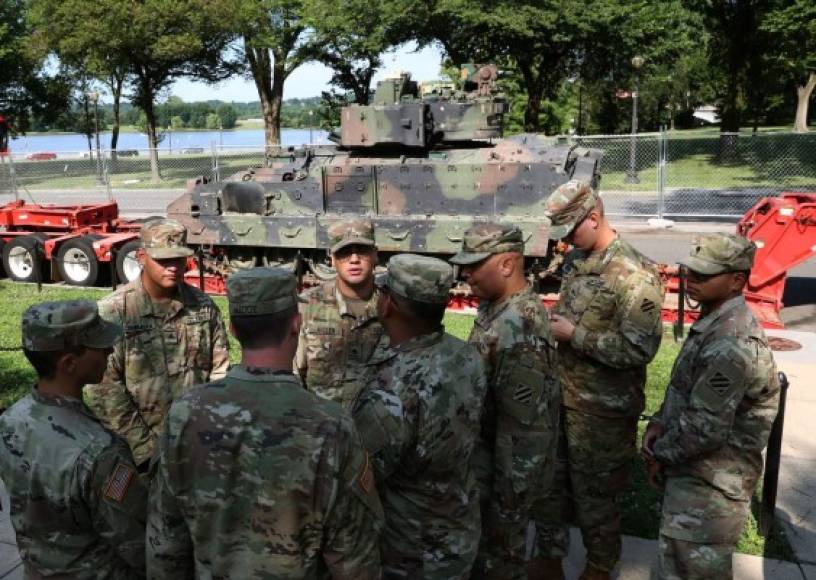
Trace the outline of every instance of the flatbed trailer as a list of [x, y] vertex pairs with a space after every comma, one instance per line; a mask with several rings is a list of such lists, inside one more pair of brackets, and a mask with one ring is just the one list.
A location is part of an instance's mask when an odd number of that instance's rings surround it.
[[[134, 279], [140, 270], [136, 256], [141, 221], [121, 219], [116, 201], [85, 205], [66, 206], [32, 204], [16, 201], [0, 206], [0, 247], [3, 273], [13, 280], [24, 282], [62, 282], [76, 286], [113, 285]], [[816, 254], [816, 193], [785, 193], [777, 197], [763, 198], [744, 215], [737, 225], [736, 232], [756, 242], [757, 250], [754, 267], [744, 294], [749, 305], [765, 328], [780, 328], [784, 326], [779, 316], [781, 310], [787, 271]], [[663, 320], [680, 325], [692, 322], [699, 317], [700, 311], [684, 294], [683, 272], [675, 265], [661, 265], [660, 269], [666, 288], [666, 296], [663, 306]], [[207, 272], [203, 266], [203, 252], [218, 252], [220, 248], [195, 246], [196, 255], [188, 259], [185, 281], [211, 294], [225, 294], [225, 277], [217, 272]], [[476, 307], [479, 301], [465, 290], [459, 288], [452, 291], [449, 307], [454, 310], [467, 310]], [[552, 306], [557, 300], [557, 294], [541, 294], [544, 305]], [[299, 274], [308, 270], [307, 265], [294, 265]]]

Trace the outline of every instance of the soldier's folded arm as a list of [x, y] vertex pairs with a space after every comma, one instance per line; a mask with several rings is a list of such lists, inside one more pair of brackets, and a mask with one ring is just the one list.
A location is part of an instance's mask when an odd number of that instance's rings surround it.
[[308, 368], [306, 354], [306, 349], [305, 330], [307, 326], [304, 319], [300, 329], [298, 344], [293, 363], [293, 369], [296, 374], [300, 376], [305, 383]]
[[90, 480], [90, 485], [83, 485], [87, 505], [92, 507], [94, 529], [109, 545], [111, 550], [138, 575], [145, 575], [145, 514], [147, 499], [147, 489], [137, 472], [129, 451], [122, 440], [118, 440], [98, 455], [92, 465], [90, 471], [83, 475]]
[[701, 353], [700, 364], [696, 366], [698, 375], [693, 384], [689, 403], [675, 424], [666, 425], [667, 431], [653, 446], [655, 457], [664, 465], [674, 465], [692, 460], [720, 447], [726, 442], [732, 427], [736, 410], [745, 393], [752, 364], [744, 349], [732, 338], [721, 338], [706, 346]]
[[336, 444], [341, 462], [339, 471], [340, 479], [333, 505], [328, 506], [324, 540], [323, 557], [334, 580], [380, 580], [382, 573], [380, 555], [380, 532], [383, 526], [384, 516], [375, 483], [371, 461], [363, 446], [360, 436], [351, 422], [343, 419]]
[[113, 353], [108, 357], [108, 365], [101, 384], [84, 386], [84, 399], [87, 405], [106, 427], [127, 440], [133, 454], [133, 459], [137, 465], [142, 465], [149, 461], [153, 451], [154, 437], [150, 428], [139, 412], [138, 406], [125, 386], [123, 342], [120, 340], [114, 347]]
[[212, 340], [212, 368], [209, 375], [209, 381], [217, 380], [225, 377], [230, 363], [229, 354], [229, 346], [228, 335], [225, 323], [217, 306], [213, 304], [214, 311], [210, 323], [210, 329]]
[[585, 355], [613, 368], [626, 368], [647, 365], [657, 353], [662, 335], [661, 322], [661, 312], [663, 296], [661, 286], [653, 283], [647, 277], [634, 274], [627, 282], [626, 287], [618, 291], [616, 299], [617, 306], [616, 310], [621, 313], [617, 327], [607, 331], [593, 331], [579, 323], [571, 340], [571, 346]]
[[402, 416], [403, 412], [402, 403], [398, 395], [390, 391], [377, 388], [366, 388], [358, 398], [352, 413], [356, 427], [361, 437], [363, 447], [368, 451], [376, 480], [384, 481], [396, 471], [400, 465], [408, 440], [408, 433]]
[[[146, 547], [146, 558], [148, 577], [152, 579], [193, 579], [195, 571], [193, 545], [189, 530], [175, 495], [169, 485], [165, 454], [160, 446], [158, 453], [156, 473], [151, 483], [147, 514]], [[163, 434], [160, 445], [167, 440]]]

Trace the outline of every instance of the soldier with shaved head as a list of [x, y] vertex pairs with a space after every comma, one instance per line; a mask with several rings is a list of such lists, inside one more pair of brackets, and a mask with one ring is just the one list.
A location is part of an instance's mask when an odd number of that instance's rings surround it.
[[308, 388], [320, 396], [332, 400], [348, 408], [357, 393], [360, 369], [369, 360], [384, 331], [377, 318], [376, 308], [378, 293], [374, 283], [374, 269], [377, 264], [377, 252], [373, 227], [370, 221], [359, 219], [339, 221], [329, 227], [331, 262], [337, 273], [336, 278], [304, 293], [305, 303], [301, 308], [303, 322], [298, 350], [295, 359], [295, 367]]
[[601, 199], [588, 183], [572, 180], [559, 187], [548, 199], [546, 212], [551, 221], [550, 238], [567, 240], [574, 248], [565, 258], [559, 300], [551, 317], [551, 328], [558, 345], [558, 365], [563, 394], [560, 443], [553, 490], [535, 507], [538, 555], [530, 565], [530, 577], [538, 579], [563, 578], [561, 559], [568, 554], [569, 528], [563, 514], [572, 512], [587, 550], [587, 564], [581, 580], [606, 580], [618, 564], [621, 552], [621, 521], [620, 498], [629, 480], [632, 462], [636, 452], [637, 421], [645, 406], [646, 368], [657, 352], [662, 336], [661, 312], [663, 293], [662, 283], [654, 264], [617, 235], [605, 216]]
[[474, 226], [465, 232], [462, 249], [450, 261], [460, 266], [461, 276], [481, 302], [469, 342], [475, 345], [484, 360], [488, 390], [481, 425], [480, 440], [473, 461], [480, 483], [482, 514], [482, 538], [473, 578], [512, 580], [526, 578], [525, 559], [527, 530], [533, 501], [547, 490], [553, 477], [560, 397], [560, 388], [556, 373], [556, 346], [550, 332], [548, 315], [538, 296], [526, 279], [524, 269], [524, 238], [517, 226], [486, 223]]
[[353, 408], [353, 416], [372, 458], [372, 464], [385, 515], [381, 547], [385, 579], [463, 580], [469, 578], [478, 543], [480, 529], [478, 493], [470, 459], [478, 434], [485, 387], [483, 363], [473, 347], [444, 332], [442, 322], [453, 278], [453, 270], [447, 263], [431, 257], [403, 254], [389, 259], [387, 273], [378, 277], [378, 314], [390, 342], [377, 351], [368, 366], [367, 381]]
[[756, 247], [750, 240], [731, 234], [712, 234], [695, 239], [690, 255], [682, 262], [687, 270], [687, 290], [690, 297], [700, 303], [703, 314], [693, 325], [674, 366], [663, 404], [651, 420], [644, 436], [642, 450], [653, 485], [665, 489], [659, 544], [658, 576], [659, 580], [681, 580], [725, 579], [732, 577], [732, 555], [747, 517], [750, 502], [763, 468], [762, 453], [778, 410], [779, 387], [773, 356], [764, 332], [746, 304], [742, 291], [748, 279]]
[[158, 449], [158, 467], [150, 495], [147, 562], [149, 578], [249, 578], [373, 580], [381, 579], [379, 544], [382, 511], [369, 460], [351, 418], [336, 404], [307, 391], [291, 368], [301, 324], [294, 275], [279, 268], [255, 268], [232, 275], [227, 284], [232, 331], [242, 347], [241, 363], [232, 367], [225, 378], [190, 390], [173, 403]]

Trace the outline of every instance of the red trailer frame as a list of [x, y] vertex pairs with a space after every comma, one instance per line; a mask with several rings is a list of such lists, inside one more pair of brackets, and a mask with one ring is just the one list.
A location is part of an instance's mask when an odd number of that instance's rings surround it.
[[[738, 224], [735, 231], [757, 243], [755, 262], [745, 294], [746, 299], [762, 324], [769, 329], [784, 327], [780, 315], [787, 271], [816, 254], [816, 194], [798, 193], [784, 193], [780, 197], [764, 198], [748, 211]], [[124, 245], [137, 239], [140, 223], [119, 218], [118, 206], [115, 201], [86, 205], [38, 205], [15, 201], [0, 207], [0, 247], [18, 243], [17, 247], [30, 253], [32, 268], [41, 258], [50, 264], [51, 280], [60, 281], [59, 265], [60, 249], [69, 241], [82, 238], [97, 262], [111, 264]], [[666, 287], [666, 296], [663, 307], [663, 319], [668, 322], [693, 322], [699, 315], [699, 310], [686, 303], [681, 292], [681, 274], [676, 266], [661, 265], [661, 271]], [[189, 258], [184, 281], [211, 294], [225, 294], [225, 279], [220, 275], [199, 272], [196, 258]], [[468, 309], [476, 306], [479, 301], [467, 293], [453, 292], [448, 306], [453, 309]], [[557, 301], [557, 294], [542, 295], [543, 302], [550, 307]], [[3, 250], [3, 260], [5, 264], [7, 252]]]

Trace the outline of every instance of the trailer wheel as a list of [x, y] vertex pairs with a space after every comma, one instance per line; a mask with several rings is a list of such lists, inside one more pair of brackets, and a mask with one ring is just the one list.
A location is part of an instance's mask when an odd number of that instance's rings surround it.
[[141, 246], [140, 240], [131, 240], [123, 245], [117, 253], [115, 266], [118, 280], [124, 283], [128, 283], [136, 279], [141, 274], [141, 266], [137, 258], [137, 251]]
[[95, 285], [99, 276], [99, 262], [94, 251], [90, 240], [83, 238], [69, 240], [62, 245], [57, 255], [57, 265], [60, 276], [67, 284], [75, 286], [91, 286]]
[[2, 261], [3, 267], [9, 277], [13, 280], [21, 282], [36, 282], [38, 271], [40, 275], [40, 281], [45, 282], [50, 281], [46, 275], [41, 258], [41, 240], [33, 235], [14, 238], [6, 243], [2, 253]]

